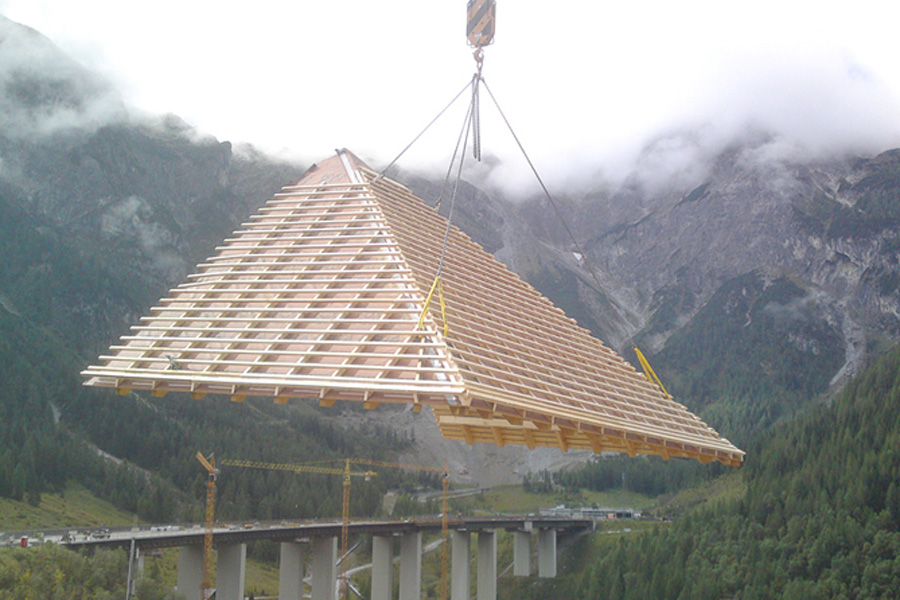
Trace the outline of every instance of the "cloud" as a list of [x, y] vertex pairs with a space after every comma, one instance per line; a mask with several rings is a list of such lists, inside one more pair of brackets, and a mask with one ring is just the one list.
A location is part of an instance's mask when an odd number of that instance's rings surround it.
[[900, 106], [889, 87], [875, 75], [868, 72], [850, 56], [835, 50], [803, 56], [785, 56], [770, 54], [746, 57], [723, 72], [719, 72], [706, 90], [709, 100], [697, 99], [698, 117], [707, 119], [726, 136], [751, 128], [770, 132], [797, 145], [798, 149], [812, 156], [819, 156], [845, 152], [868, 152], [881, 150], [900, 142]]
[[653, 124], [642, 129], [633, 123], [632, 132], [614, 144], [583, 142], [577, 152], [571, 152], [568, 164], [561, 161], [555, 166], [554, 181], [567, 181], [569, 189], [591, 188], [599, 177], [617, 185], [629, 177], [636, 178], [652, 190], [674, 184], [686, 187], [700, 183], [711, 162], [726, 148], [744, 143], [755, 147], [751, 155], [757, 160], [820, 160], [852, 155], [874, 154], [900, 145], [900, 103], [893, 88], [846, 52], [831, 48], [819, 48], [805, 52], [786, 53], [754, 51], [730, 57], [696, 84], [681, 100], [674, 93], [669, 110], [648, 118]]
[[[597, 188], [621, 185], [626, 179], [639, 182], [652, 194], [669, 186], [688, 189], [702, 182], [712, 163], [726, 148], [747, 143], [754, 151], [746, 154], [755, 160], [782, 161], [825, 160], [844, 156], [873, 154], [900, 145], [900, 105], [895, 88], [847, 51], [832, 45], [820, 44], [807, 48], [742, 48], [719, 58], [716, 67], [703, 71], [702, 75], [686, 69], [684, 75], [689, 82], [677, 88], [660, 87], [650, 79], [634, 81], [631, 85], [642, 98], [643, 111], [626, 113], [619, 98], [604, 104], [596, 97], [597, 110], [606, 112], [593, 116], [582, 104], [592, 99], [581, 81], [571, 82], [573, 98], [555, 107], [532, 103], [523, 109], [520, 98], [514, 98], [512, 123], [552, 194], [576, 196]], [[467, 177], [483, 186], [502, 190], [511, 196], [534, 196], [542, 193], [527, 162], [503, 126], [498, 125], [494, 107], [482, 99], [485, 155], [493, 155], [490, 163], [467, 170]]]
[[0, 122], [0, 130], [6, 137], [40, 136], [71, 129], [91, 129], [125, 117], [126, 111], [120, 97], [111, 85], [73, 61], [55, 47], [51, 42], [35, 31], [0, 16]]
[[[833, 2], [762, 0], [750, 7], [712, 0], [681, 4], [658, 0], [610, 4], [560, 0], [551, 7], [536, 0], [520, 0], [500, 10], [496, 43], [486, 51], [484, 74], [539, 172], [553, 192], [577, 194], [584, 188], [622, 180], [635, 171], [682, 174], [743, 135], [770, 132], [773, 155], [876, 152], [898, 144], [900, 75], [895, 65], [894, 21], [872, 17], [885, 11], [873, 0], [859, 0], [852, 10]], [[193, 126], [218, 137], [317, 161], [341, 146], [386, 165], [471, 76], [474, 64], [464, 41], [463, 10], [449, 3], [402, 0], [384, 6], [361, 0], [310, 5], [274, 3], [223, 9], [206, 0], [188, 4], [165, 0], [149, 14], [140, 5], [106, 0], [5, 0], [17, 18], [41, 28], [68, 51], [116, 82], [129, 102], [151, 113], [177, 113]], [[472, 175], [517, 194], [541, 194], [533, 175], [487, 96], [482, 94], [483, 150], [498, 159]], [[465, 107], [441, 118], [448, 124], [419, 141], [399, 166], [444, 175]]]

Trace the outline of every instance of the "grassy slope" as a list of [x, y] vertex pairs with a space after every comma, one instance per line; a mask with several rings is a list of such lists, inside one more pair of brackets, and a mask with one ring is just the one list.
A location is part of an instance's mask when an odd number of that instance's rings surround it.
[[[134, 524], [134, 515], [120, 510], [108, 502], [98, 498], [79, 485], [72, 485], [61, 494], [46, 493], [41, 495], [41, 503], [37, 506], [0, 497], [0, 531], [17, 531], [33, 529], [50, 529], [64, 527], [126, 526]], [[277, 565], [252, 559], [248, 559], [245, 592], [257, 596], [276, 595], [278, 588], [278, 574]], [[167, 549], [160, 556], [148, 555], [145, 569], [169, 589], [176, 585], [178, 549]], [[0, 552], [11, 552], [14, 550], [0, 548]]]
[[126, 526], [134, 523], [134, 515], [121, 510], [106, 501], [99, 499], [81, 486], [72, 485], [61, 494], [43, 493], [40, 502], [36, 507], [24, 502], [0, 497], [0, 530], [47, 529], [74, 526]]
[[[249, 558], [246, 565], [245, 596], [252, 594], [256, 597], [265, 596], [276, 596], [278, 592], [278, 584], [279, 574], [277, 565]], [[147, 557], [145, 563], [145, 573], [150, 573], [154, 578], [159, 580], [168, 589], [175, 587], [177, 580], [178, 549], [173, 548], [162, 551], [161, 555]], [[214, 555], [213, 575], [215, 573], [215, 565], [216, 555]]]
[[523, 492], [522, 486], [503, 486], [491, 489], [477, 499], [473, 508], [495, 512], [524, 513], [536, 512], [541, 508], [553, 507], [562, 504], [569, 506], [592, 506], [620, 508], [648, 509], [655, 505], [655, 499], [640, 494], [619, 489], [602, 492], [583, 490], [576, 493], [567, 492], [545, 493]]
[[742, 499], [746, 495], [747, 489], [746, 479], [740, 470], [735, 470], [698, 486], [682, 490], [670, 497], [659, 499], [659, 507], [662, 514], [669, 515], [678, 515], [695, 508], [699, 508], [723, 501], [736, 501]]

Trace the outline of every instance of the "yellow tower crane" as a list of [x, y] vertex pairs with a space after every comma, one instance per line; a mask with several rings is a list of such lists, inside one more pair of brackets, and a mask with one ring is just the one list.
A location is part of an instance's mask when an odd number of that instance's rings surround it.
[[[349, 471], [350, 464], [364, 465], [368, 466], [394, 468], [417, 471], [441, 473], [442, 477], [442, 541], [441, 564], [440, 599], [447, 600], [448, 584], [449, 558], [448, 542], [449, 508], [448, 496], [449, 490], [449, 466], [446, 460], [443, 468], [412, 464], [408, 464], [357, 458], [350, 458], [346, 460], [345, 471]], [[348, 510], [349, 488], [349, 478], [345, 478], [344, 512]]]
[[197, 459], [208, 471], [206, 502], [202, 581], [201, 587], [203, 600], [208, 600], [212, 595], [211, 568], [213, 533], [216, 486], [216, 480], [219, 472], [215, 465], [215, 458], [213, 453], [208, 458], [198, 451], [196, 455]]
[[372, 471], [364, 471], [358, 472], [350, 470], [350, 461], [346, 462], [344, 469], [338, 469], [313, 465], [299, 464], [284, 464], [235, 459], [223, 459], [220, 464], [224, 466], [229, 466], [275, 470], [310, 473], [337, 475], [343, 476], [342, 526], [341, 533], [341, 580], [346, 594], [348, 588], [346, 562], [348, 552], [349, 506], [350, 481], [353, 476], [361, 476], [367, 479], [378, 474]]

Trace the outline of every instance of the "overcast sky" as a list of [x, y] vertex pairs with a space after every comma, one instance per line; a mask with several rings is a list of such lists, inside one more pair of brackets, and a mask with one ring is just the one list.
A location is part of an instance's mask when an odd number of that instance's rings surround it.
[[[811, 152], [843, 151], [873, 152], [900, 145], [900, 64], [896, 28], [900, 11], [895, 2], [778, 0], [748, 2], [647, 0], [607, 1], [564, 0], [498, 0], [496, 43], [485, 50], [484, 77], [541, 173], [553, 180], [602, 167], [611, 173], [629, 166], [644, 143], [658, 134], [690, 128], [703, 143], [714, 145], [750, 125], [780, 133], [790, 143]], [[465, 40], [465, 0], [369, 0], [218, 2], [203, 0], [157, 0], [151, 3], [113, 0], [0, 0], [0, 13], [39, 30], [82, 63], [111, 77], [130, 104], [153, 113], [174, 113], [214, 136], [312, 160], [330, 156], [334, 148], [346, 147], [374, 163], [391, 160], [470, 79], [476, 66]], [[404, 166], [447, 164], [467, 103], [459, 102], [437, 128], [411, 150]], [[520, 178], [525, 168], [486, 93], [482, 98], [483, 148], [514, 168], [504, 176]]]

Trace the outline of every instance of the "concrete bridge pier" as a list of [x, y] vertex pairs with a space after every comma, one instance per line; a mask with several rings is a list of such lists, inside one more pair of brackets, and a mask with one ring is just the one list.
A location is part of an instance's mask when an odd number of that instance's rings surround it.
[[338, 556], [338, 537], [316, 537], [312, 539], [311, 559], [312, 600], [334, 600], [337, 588], [336, 571], [336, 564]]
[[542, 578], [551, 578], [556, 577], [557, 571], [557, 530], [553, 528], [538, 529], [538, 575]]
[[145, 557], [143, 551], [142, 553], [139, 547], [136, 550], [137, 555], [137, 559], [135, 567], [135, 580], [138, 581], [143, 577], [145, 569]]
[[[218, 545], [217, 578], [215, 585], [217, 590], [216, 597], [220, 600], [243, 600], [246, 569], [246, 544], [241, 544]], [[182, 546], [179, 552], [176, 587], [178, 592], [183, 595], [189, 600], [202, 600], [203, 545]]]
[[452, 548], [451, 561], [451, 581], [450, 600], [470, 600], [470, 534], [466, 531], [451, 531]]
[[282, 542], [280, 546], [279, 569], [279, 600], [303, 600], [303, 582], [306, 553], [305, 545], [297, 542]]
[[372, 569], [371, 600], [392, 600], [393, 586], [393, 536], [384, 536], [374, 535], [372, 541]]
[[497, 536], [496, 531], [480, 531], [477, 535], [477, 571], [476, 576], [477, 584], [476, 591], [478, 600], [496, 600], [497, 594]]
[[189, 600], [202, 600], [202, 593], [203, 545], [191, 545], [181, 547], [178, 558], [177, 577], [176, 587], [178, 592], [183, 595]]
[[422, 531], [402, 534], [400, 545], [400, 571], [399, 600], [420, 600], [421, 596], [422, 553]]
[[517, 530], [513, 532], [513, 576], [519, 576], [526, 577], [531, 575], [531, 531]]
[[[476, 587], [476, 597], [480, 600], [496, 600], [497, 594], [497, 531], [490, 530], [477, 532]], [[451, 537], [452, 544], [451, 565], [451, 579], [450, 600], [470, 600], [470, 548], [471, 540], [470, 533], [466, 531], [453, 531]]]
[[238, 543], [239, 544], [218, 545], [218, 553], [216, 583], [216, 600], [244, 600], [244, 595], [246, 572], [246, 544]]

